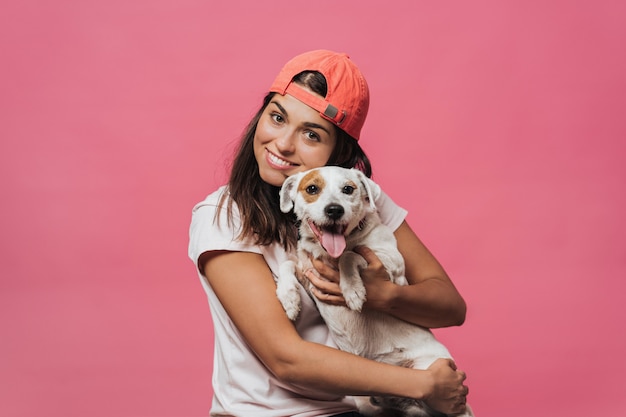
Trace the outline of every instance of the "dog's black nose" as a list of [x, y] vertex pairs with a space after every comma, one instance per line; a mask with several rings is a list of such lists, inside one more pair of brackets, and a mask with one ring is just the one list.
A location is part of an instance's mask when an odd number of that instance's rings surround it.
[[335, 204], [331, 204], [325, 207], [325, 212], [327, 216], [331, 219], [336, 220], [342, 217], [345, 212], [343, 206]]

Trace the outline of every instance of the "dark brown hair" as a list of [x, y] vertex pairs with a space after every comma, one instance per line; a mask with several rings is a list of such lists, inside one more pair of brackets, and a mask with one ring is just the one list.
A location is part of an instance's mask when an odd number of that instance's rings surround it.
[[[228, 190], [230, 198], [227, 202], [227, 214], [229, 223], [232, 224], [233, 204], [237, 205], [241, 218], [242, 228], [238, 238], [253, 238], [258, 245], [267, 245], [278, 241], [287, 249], [295, 246], [297, 239], [297, 230], [293, 213], [284, 214], [279, 207], [279, 187], [271, 185], [261, 179], [253, 148], [256, 129], [259, 119], [275, 93], [270, 93], [265, 96], [261, 107], [250, 122], [244, 132], [234, 159], [228, 184]], [[370, 161], [356, 140], [339, 128], [335, 128], [337, 135], [336, 145], [326, 165], [335, 165], [347, 168], [358, 168], [370, 178], [372, 173]], [[327, 92], [327, 84], [324, 76], [317, 72], [306, 71], [294, 77], [294, 82], [307, 87], [324, 98]], [[220, 208], [224, 203], [228, 195], [224, 194], [219, 202]]]

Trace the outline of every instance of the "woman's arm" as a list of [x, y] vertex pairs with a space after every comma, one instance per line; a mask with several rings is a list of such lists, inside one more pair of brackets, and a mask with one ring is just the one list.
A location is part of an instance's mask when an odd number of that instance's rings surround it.
[[203, 267], [204, 274], [232, 320], [256, 354], [278, 379], [299, 386], [304, 386], [341, 395], [391, 395], [425, 400], [432, 407], [446, 413], [462, 411], [466, 390], [462, 384], [466, 374], [455, 369], [452, 361], [440, 360], [427, 370], [423, 371], [393, 366], [369, 360], [325, 346], [303, 340], [287, 317], [275, 294], [276, 288], [271, 272], [261, 255], [241, 252], [220, 252], [206, 252], [200, 257], [199, 266]]
[[[373, 252], [366, 248], [359, 248], [359, 252], [367, 260], [369, 265], [361, 274], [366, 287], [367, 296], [366, 307], [391, 314], [406, 321], [426, 327], [433, 328], [460, 325], [464, 322], [466, 313], [466, 304], [445, 271], [440, 264], [415, 234], [405, 220], [394, 233], [397, 240], [398, 247], [405, 261], [406, 276], [410, 286], [401, 286], [391, 283], [387, 274], [379, 260]], [[314, 266], [320, 275], [327, 279], [321, 279], [310, 271], [307, 275], [316, 288], [315, 295], [323, 301], [338, 304], [344, 303], [338, 283], [339, 279], [338, 273], [321, 262], [315, 262]]]

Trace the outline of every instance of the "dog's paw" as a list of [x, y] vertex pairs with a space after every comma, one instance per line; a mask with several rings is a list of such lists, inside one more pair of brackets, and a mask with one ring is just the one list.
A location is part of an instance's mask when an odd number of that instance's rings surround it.
[[[392, 278], [392, 282], [393, 282], [398, 285], [403, 286], [409, 285], [407, 278], [403, 275], [399, 275], [394, 278]], [[394, 277], [391, 272], [389, 276]]]
[[298, 317], [300, 310], [301, 302], [299, 290], [299, 284], [296, 275], [296, 264], [292, 261], [288, 261], [281, 264], [277, 281], [276, 294], [290, 320], [294, 321]]
[[363, 305], [366, 300], [366, 291], [364, 286], [359, 282], [360, 285], [354, 285], [348, 288], [342, 288], [343, 295], [347, 305], [350, 309], [354, 311], [361, 312]]
[[300, 295], [298, 291], [297, 287], [291, 286], [281, 286], [279, 285], [276, 292], [277, 296], [283, 307], [289, 319], [293, 321], [298, 317], [300, 310]]
[[286, 313], [288, 317], [291, 321], [295, 321], [299, 315], [300, 309], [299, 305], [295, 306], [291, 305], [293, 306], [284, 307]]

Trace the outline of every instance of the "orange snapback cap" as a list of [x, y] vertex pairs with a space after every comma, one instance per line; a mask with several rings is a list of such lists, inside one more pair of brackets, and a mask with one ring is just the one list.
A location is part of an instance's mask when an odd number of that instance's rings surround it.
[[[322, 117], [328, 120], [357, 140], [359, 139], [361, 130], [366, 118], [369, 106], [369, 91], [367, 82], [358, 68], [345, 53], [338, 53], [326, 50], [315, 50], [296, 56], [283, 67], [271, 86], [270, 91], [278, 93], [282, 95], [289, 94], [318, 111]], [[327, 86], [327, 94], [324, 98], [293, 82], [293, 78], [304, 71], [316, 71], [320, 73], [326, 78]]]

